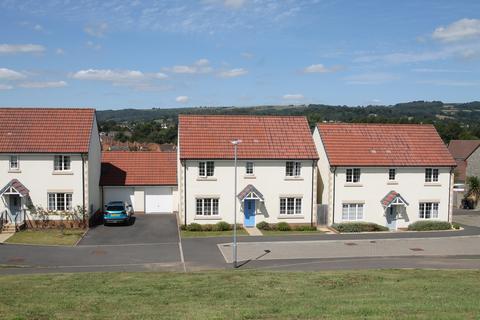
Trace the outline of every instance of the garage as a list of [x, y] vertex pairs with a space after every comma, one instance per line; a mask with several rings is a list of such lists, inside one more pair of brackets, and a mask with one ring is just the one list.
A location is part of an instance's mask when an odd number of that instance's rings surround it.
[[176, 172], [176, 152], [139, 152], [117, 151], [102, 152], [102, 169], [100, 183], [102, 190], [103, 203], [106, 204], [111, 201], [123, 201], [131, 204], [135, 213], [158, 214], [172, 213], [178, 211], [178, 194]]

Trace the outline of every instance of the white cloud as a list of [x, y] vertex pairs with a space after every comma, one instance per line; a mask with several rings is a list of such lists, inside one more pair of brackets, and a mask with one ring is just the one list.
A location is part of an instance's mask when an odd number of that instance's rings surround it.
[[418, 84], [423, 84], [439, 86], [443, 86], [462, 87], [470, 87], [475, 86], [480, 87], [480, 82], [478, 81], [462, 81], [447, 79], [434, 79], [432, 80], [427, 80], [417, 81]]
[[330, 68], [325, 67], [323, 64], [313, 64], [303, 69], [303, 72], [306, 73], [326, 73], [338, 71], [340, 68], [339, 66], [335, 66]]
[[25, 75], [21, 73], [10, 69], [4, 68], [0, 68], [0, 79], [5, 80], [18, 80], [26, 78], [26, 76]]
[[10, 85], [0, 84], [0, 90], [9, 90], [13, 89], [13, 86]]
[[153, 73], [153, 77], [157, 79], [165, 79], [169, 77], [164, 73], [160, 72], [159, 72], [154, 74]]
[[98, 37], [103, 37], [107, 31], [108, 27], [108, 24], [104, 22], [99, 24], [86, 26], [84, 29], [85, 32], [91, 36]]
[[166, 71], [178, 74], [204, 74], [212, 72], [213, 70], [208, 59], [200, 59], [191, 65], [176, 65], [172, 67], [168, 68], [165, 68]]
[[66, 87], [67, 85], [68, 84], [64, 81], [54, 81], [50, 82], [28, 82], [20, 84], [19, 87], [26, 88], [42, 89], [45, 88], [57, 88]]
[[179, 96], [175, 98], [176, 102], [181, 103], [187, 103], [189, 101], [189, 97], [187, 96]]
[[121, 70], [99, 69], [89, 69], [85, 70], [81, 70], [74, 73], [71, 77], [78, 80], [95, 80], [100, 81], [121, 82], [136, 81], [141, 80], [145, 78], [145, 74], [140, 71], [134, 70]]
[[224, 0], [223, 2], [226, 7], [236, 9], [243, 7], [247, 2], [246, 0]]
[[379, 73], [368, 73], [353, 75], [345, 78], [347, 84], [362, 85], [370, 85], [387, 83], [397, 79], [397, 77], [391, 74], [387, 73], [383, 73], [377, 72]]
[[220, 72], [219, 75], [220, 77], [227, 78], [232, 78], [242, 76], [247, 74], [248, 72], [248, 71], [242, 68], [237, 68], [233, 69]]
[[56, 54], [58, 55], [62, 55], [66, 52], [61, 48], [57, 48], [55, 51]]
[[303, 100], [304, 98], [305, 97], [301, 94], [286, 94], [281, 97], [285, 100], [294, 101]]
[[94, 50], [100, 50], [102, 48], [100, 44], [94, 42], [89, 40], [89, 41], [86, 42], [86, 46]]
[[45, 47], [41, 45], [33, 44], [0, 44], [0, 54], [5, 54], [26, 53], [40, 53], [45, 51]]
[[42, 26], [39, 24], [37, 24], [32, 28], [36, 31], [42, 31], [44, 30]]
[[473, 72], [471, 70], [451, 69], [444, 69], [426, 68], [416, 68], [412, 69], [413, 72], [422, 73], [469, 73]]
[[443, 26], [436, 28], [432, 34], [432, 38], [445, 42], [451, 42], [480, 37], [480, 19], [468, 19], [464, 18], [453, 23], [445, 27]]

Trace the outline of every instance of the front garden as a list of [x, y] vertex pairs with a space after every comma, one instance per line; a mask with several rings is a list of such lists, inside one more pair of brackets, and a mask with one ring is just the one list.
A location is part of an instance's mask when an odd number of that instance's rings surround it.
[[324, 232], [317, 230], [316, 226], [306, 225], [297, 225], [289, 224], [285, 222], [281, 222], [276, 224], [272, 224], [262, 221], [256, 225], [259, 230], [266, 236], [270, 236], [297, 235], [320, 234]]
[[[183, 225], [180, 227], [181, 231], [181, 237], [185, 238], [200, 237], [212, 237], [233, 236], [233, 225], [226, 223], [228, 222], [221, 221], [215, 224], [205, 224], [191, 223], [187, 225]], [[237, 235], [242, 236], [249, 235], [242, 226], [237, 225]]]
[[63, 230], [59, 229], [27, 229], [15, 233], [11, 237], [6, 240], [7, 243], [18, 244], [25, 244], [48, 245], [57, 245], [72, 246], [76, 244], [82, 237], [86, 230], [84, 229], [67, 229]]

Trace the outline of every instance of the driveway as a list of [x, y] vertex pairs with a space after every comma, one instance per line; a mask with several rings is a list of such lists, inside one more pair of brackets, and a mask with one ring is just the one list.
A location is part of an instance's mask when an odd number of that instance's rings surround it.
[[106, 226], [100, 225], [89, 229], [84, 238], [80, 241], [79, 246], [90, 245], [122, 245], [145, 244], [179, 244], [179, 239], [178, 228], [175, 214], [158, 214], [156, 215], [136, 215], [132, 224], [128, 225], [110, 225]]
[[478, 210], [470, 210], [458, 209], [454, 209], [453, 214], [453, 221], [462, 225], [467, 226], [476, 227], [480, 227], [480, 211]]

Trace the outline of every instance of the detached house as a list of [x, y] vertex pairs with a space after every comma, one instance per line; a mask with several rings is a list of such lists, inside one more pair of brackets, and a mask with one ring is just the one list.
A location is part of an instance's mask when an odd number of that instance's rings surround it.
[[[316, 177], [317, 155], [308, 123], [305, 117], [260, 116], [211, 116], [181, 115], [179, 119], [178, 150], [179, 217], [185, 225], [193, 222], [207, 224], [222, 221], [234, 224], [234, 201], [237, 202], [237, 223], [251, 228], [261, 221], [272, 223], [284, 221], [289, 223], [308, 224], [315, 222]], [[238, 147], [237, 193], [234, 192], [235, 173], [233, 140], [240, 140]]]
[[94, 109], [20, 108], [0, 108], [0, 212], [6, 213], [11, 222], [35, 219], [32, 213], [32, 208], [39, 207], [54, 213], [60, 211], [71, 211], [79, 206], [84, 208], [90, 215], [96, 212], [101, 207], [99, 187], [101, 150]]
[[406, 227], [411, 223], [421, 220], [436, 220], [451, 221], [453, 173], [455, 162], [433, 126], [427, 125], [354, 124], [319, 123], [314, 131], [314, 139], [319, 155], [318, 169], [319, 173], [317, 202], [326, 208], [328, 224], [355, 221], [373, 222], [393, 229]]

